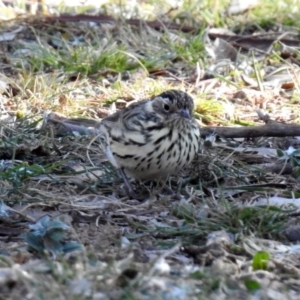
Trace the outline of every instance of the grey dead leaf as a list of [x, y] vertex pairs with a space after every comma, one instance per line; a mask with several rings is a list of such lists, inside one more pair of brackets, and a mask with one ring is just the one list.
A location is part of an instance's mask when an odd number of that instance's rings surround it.
[[95, 182], [101, 178], [101, 176], [105, 175], [105, 172], [101, 170], [97, 170], [96, 171], [94, 167], [83, 167], [81, 166], [77, 168], [77, 172], [83, 172], [79, 174], [65, 175], [63, 175], [51, 174], [51, 178], [47, 175], [40, 175], [31, 177], [32, 180], [41, 181], [47, 181], [52, 182], [53, 180], [60, 181], [66, 181], [70, 183], [78, 184], [82, 184], [85, 182]]
[[233, 244], [234, 240], [234, 235], [224, 230], [219, 230], [221, 231], [214, 231], [210, 233], [207, 237], [207, 241], [206, 245], [209, 245], [213, 243], [222, 243], [228, 245], [229, 245]]
[[261, 0], [232, 0], [228, 9], [227, 12], [229, 15], [234, 14], [240, 14], [246, 11], [259, 5], [260, 1]]
[[124, 236], [122, 236], [121, 239], [121, 248], [126, 248], [131, 245], [131, 242], [128, 240], [129, 239]]
[[253, 88], [258, 88], [259, 85], [258, 84], [257, 80], [253, 78], [248, 76], [245, 74], [241, 74], [241, 77], [242, 79], [247, 85], [252, 87]]
[[253, 206], [257, 206], [266, 205], [277, 206], [281, 207], [284, 206], [288, 206], [292, 205], [296, 206], [300, 206], [300, 198], [294, 198], [296, 199], [290, 198], [285, 198], [277, 196], [273, 196], [275, 197], [263, 198], [264, 197], [256, 199], [256, 201], [248, 205]]
[[208, 207], [203, 207], [203, 208], [197, 211], [196, 218], [199, 220], [204, 220], [208, 218], [209, 216], [209, 211]]
[[265, 108], [268, 102], [273, 103], [276, 99], [280, 97], [280, 94], [278, 89], [266, 90], [264, 91], [254, 90], [250, 88], [243, 88], [235, 93], [233, 96], [236, 100], [237, 99], [243, 100], [248, 102], [254, 106], [256, 106], [260, 108]]
[[105, 172], [99, 168], [99, 169], [92, 166], [84, 166], [76, 162], [69, 162], [64, 165], [65, 170], [70, 172], [73, 174], [69, 175], [63, 175], [51, 174], [51, 176], [46, 175], [42, 174], [37, 176], [32, 177], [33, 180], [44, 181], [48, 181], [53, 182], [53, 180], [61, 180], [76, 184], [82, 184], [85, 182], [97, 182], [104, 174], [105, 176]]
[[[252, 62], [250, 62], [244, 57], [241, 61], [238, 66], [238, 70], [242, 71], [241, 77], [244, 76], [249, 76], [255, 73]], [[246, 82], [247, 80], [249, 81], [248, 77], [245, 77]], [[257, 80], [256, 81], [257, 83]]]
[[171, 268], [169, 264], [167, 262], [164, 257], [162, 257], [158, 259], [154, 265], [154, 269], [160, 274], [168, 274], [170, 272]]
[[12, 115], [5, 111], [4, 108], [2, 111], [1, 102], [1, 98], [2, 96], [0, 94], [0, 125], [3, 126], [9, 127], [13, 128], [15, 124], [16, 118], [16, 116], [14, 115]]
[[[266, 251], [272, 254], [273, 257], [279, 259], [284, 259], [288, 261], [291, 259], [293, 260], [293, 256], [296, 254], [300, 254], [300, 245], [286, 245], [278, 241], [273, 240], [269, 240], [258, 238], [254, 238], [250, 239], [246, 239], [244, 242], [245, 249], [247, 249], [247, 252], [253, 255], [254, 254], [259, 251]], [[298, 272], [295, 267], [294, 271]]]
[[217, 38], [214, 43], [213, 45], [213, 49], [216, 62], [217, 61], [218, 61], [226, 59], [231, 61], [234, 62], [236, 61], [238, 57], [238, 53], [237, 51], [231, 44], [220, 38]]
[[114, 204], [118, 204], [119, 206], [119, 202], [103, 197], [95, 195], [89, 195], [91, 196], [86, 195], [88, 196], [82, 197], [79, 199], [73, 199], [74, 204], [73, 202], [71, 205], [71, 207], [78, 209], [88, 209], [90, 210], [95, 209], [99, 209], [104, 210], [108, 208]]
[[[52, 37], [52, 43], [58, 47], [60, 47], [64, 46], [65, 41], [64, 41], [60, 35], [59, 33], [57, 36]], [[84, 37], [82, 36], [77, 36], [73, 38], [72, 43], [71, 41], [72, 46], [79, 46], [83, 44]]]
[[275, 70], [271, 73], [266, 75], [264, 78], [264, 85], [273, 87], [274, 88], [279, 88], [285, 83], [295, 82], [297, 83], [299, 79], [300, 71], [298, 67], [289, 68], [285, 67], [281, 68], [279, 68]]
[[[41, 219], [45, 214], [44, 207], [42, 204], [41, 206], [37, 205], [33, 206], [29, 205], [24, 207], [22, 204], [14, 204], [13, 206], [13, 210], [18, 213], [24, 215], [26, 215], [26, 218], [30, 220], [31, 222], [35, 222], [36, 220]], [[56, 217], [59, 216], [60, 212], [54, 211], [49, 211], [47, 214], [52, 217]]]
[[6, 41], [10, 41], [14, 39], [17, 33], [21, 32], [23, 30], [23, 26], [21, 26], [16, 29], [12, 31], [5, 33], [1, 34], [0, 37], [0, 42]]
[[0, 92], [2, 93], [7, 91], [9, 87], [9, 83], [8, 80], [4, 80], [4, 78], [1, 78], [0, 81]]
[[275, 149], [264, 147], [253, 148], [249, 147], [238, 147], [234, 148], [223, 145], [218, 145], [218, 147], [222, 148], [231, 149], [235, 152], [250, 153], [250, 152], [264, 156], [271, 157], [278, 157], [277, 152], [277, 150]]
[[171, 41], [173, 42], [177, 42], [184, 43], [186, 42], [186, 38], [181, 37], [177, 34], [170, 32], [168, 32], [168, 35]]
[[51, 43], [57, 47], [62, 47], [64, 45], [64, 41], [62, 37], [60, 32], [58, 32], [52, 36], [51, 39]]
[[273, 240], [268, 240], [260, 238], [258, 238], [252, 237], [254, 238], [249, 238], [244, 240], [244, 245], [247, 252], [253, 255], [254, 254], [259, 251], [266, 251], [274, 254], [277, 253], [286, 252], [289, 248], [289, 247], [282, 244], [281, 242]]
[[177, 261], [183, 264], [187, 270], [188, 269], [190, 268], [192, 269], [193, 267], [198, 268], [197, 266], [192, 266], [192, 259], [185, 256], [181, 254], [177, 254], [176, 256], [175, 254], [173, 258]]
[[[300, 253], [300, 245], [290, 245], [292, 246], [288, 246], [288, 248], [291, 254], [292, 253]], [[284, 257], [285, 253], [285, 252], [283, 252], [282, 254]]]
[[3, 217], [7, 217], [13, 213], [14, 211], [11, 207], [7, 206], [1, 199], [0, 202], [0, 216]]
[[213, 34], [218, 35], [216, 34], [223, 35], [232, 35], [232, 36], [236, 35], [233, 31], [228, 29], [229, 28], [220, 28], [214, 27], [216, 28], [210, 28], [206, 31], [210, 34]]
[[151, 224], [157, 226], [157, 227], [166, 228], [171, 228], [173, 227], [168, 225], [168, 224], [161, 222], [157, 221], [156, 219], [152, 219], [150, 222]]
[[[134, 220], [136, 220], [140, 222], [144, 222], [147, 221], [147, 222], [153, 217], [142, 216], [131, 214], [126, 213], [126, 216], [132, 218]], [[121, 211], [120, 209], [119, 211]], [[151, 221], [150, 222], [151, 224]]]
[[232, 197], [239, 194], [244, 192], [244, 190], [232, 189], [227, 189], [223, 191], [224, 190], [217, 189], [214, 194], [216, 198], [220, 198], [224, 197], [229, 198], [227, 197]]
[[74, 295], [78, 295], [80, 297], [88, 297], [92, 295], [92, 290], [91, 281], [88, 280], [84, 278], [76, 278], [78, 279], [74, 279], [69, 282], [69, 288], [70, 292]]
[[18, 271], [15, 269], [21, 267], [16, 265], [15, 264], [14, 268], [0, 268], [0, 282], [1, 286], [4, 286], [10, 282], [16, 282], [18, 278]]
[[180, 286], [173, 284], [170, 280], [165, 277], [152, 277], [154, 278], [149, 278], [149, 287], [156, 289], [159, 288], [163, 290], [164, 292], [164, 297], [167, 299], [176, 299], [181, 300], [188, 299], [189, 291], [189, 287], [186, 285], [178, 285]]
[[297, 223], [297, 225], [288, 225], [287, 228], [283, 231], [285, 235], [290, 242], [296, 242], [300, 240], [300, 227]]
[[19, 48], [17, 49], [13, 52], [13, 56], [19, 58], [20, 60], [25, 58], [23, 57], [25, 56], [29, 56], [33, 55], [33, 52], [36, 55], [40, 55], [43, 50], [40, 47], [39, 43], [32, 41], [20, 40], [19, 43]]
[[23, 161], [19, 160], [0, 160], [0, 171], [6, 171], [14, 167], [19, 164], [23, 163]]
[[[82, 183], [88, 181], [92, 182], [96, 182], [102, 176], [106, 173], [101, 170], [94, 170], [94, 168], [86, 168], [82, 167], [77, 169], [77, 172], [84, 172], [80, 174], [73, 175], [73, 177], [69, 177], [67, 180], [70, 182], [78, 183]], [[91, 171], [89, 173], [89, 169], [93, 171]], [[78, 170], [81, 169], [80, 171]]]

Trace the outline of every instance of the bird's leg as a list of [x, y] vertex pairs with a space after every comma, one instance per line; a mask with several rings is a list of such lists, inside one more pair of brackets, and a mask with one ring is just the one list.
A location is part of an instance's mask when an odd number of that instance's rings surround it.
[[124, 182], [126, 189], [127, 195], [132, 198], [137, 198], [137, 196], [132, 187], [125, 173], [123, 168], [119, 166], [119, 165], [115, 159], [113, 154], [109, 146], [107, 144], [106, 147], [105, 152], [108, 159], [111, 163], [119, 172]]
[[175, 193], [172, 189], [170, 185], [169, 187], [171, 178], [169, 177], [168, 179], [163, 182], [163, 184], [162, 188], [167, 194], [168, 195], [170, 196], [172, 200], [180, 200], [181, 198], [181, 197], [179, 192], [181, 188], [181, 184], [180, 186], [180, 189], [177, 189], [177, 190]]
[[131, 184], [130, 183], [126, 174], [125, 173], [123, 168], [120, 168], [118, 169], [121, 176], [124, 182], [126, 189], [128, 193], [127, 193], [129, 197], [133, 198], [137, 198], [137, 195], [133, 189]]
[[166, 192], [168, 196], [169, 195], [173, 195], [174, 193], [170, 186], [167, 184], [170, 184], [170, 176], [169, 176], [165, 179], [156, 179], [157, 187], [161, 186], [160, 189], [162, 192]]
[[168, 195], [176, 195], [176, 193], [168, 186], [166, 182], [164, 183], [163, 184], [163, 188]]

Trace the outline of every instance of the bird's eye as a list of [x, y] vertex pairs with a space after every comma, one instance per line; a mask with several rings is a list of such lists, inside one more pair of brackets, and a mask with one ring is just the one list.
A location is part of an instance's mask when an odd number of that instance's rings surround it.
[[163, 107], [166, 112], [168, 112], [170, 110], [170, 106], [168, 104], [164, 104], [164, 106]]

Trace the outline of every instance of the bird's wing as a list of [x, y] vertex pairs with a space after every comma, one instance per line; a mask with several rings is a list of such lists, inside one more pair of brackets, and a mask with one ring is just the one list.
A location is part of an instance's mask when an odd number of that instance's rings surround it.
[[148, 128], [162, 124], [163, 120], [162, 116], [156, 113], [153, 109], [152, 105], [151, 100], [144, 100], [139, 102], [138, 102], [133, 105], [126, 108], [126, 112], [122, 113], [122, 115], [120, 118], [122, 122], [118, 123], [123, 125], [125, 130], [134, 131], [139, 131], [139, 132], [143, 131], [148, 130]]
[[116, 112], [113, 114], [105, 118], [101, 122], [102, 126], [100, 128], [106, 127], [106, 129], [121, 133], [128, 132], [141, 132], [146, 130], [150, 127], [156, 126], [162, 123], [162, 118], [156, 113], [153, 110], [149, 100], [143, 100], [138, 102], [137, 102], [130, 105], [124, 109]]

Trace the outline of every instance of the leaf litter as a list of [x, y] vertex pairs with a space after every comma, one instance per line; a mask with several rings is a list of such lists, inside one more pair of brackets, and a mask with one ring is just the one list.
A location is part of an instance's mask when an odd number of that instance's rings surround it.
[[[0, 150], [0, 218], [1, 292], [6, 298], [16, 299], [21, 297], [74, 299], [80, 297], [84, 299], [145, 299], [151, 297], [170, 299], [243, 299], [298, 299], [299, 287], [299, 205], [299, 173], [298, 138], [268, 133], [268, 123], [280, 125], [283, 133], [288, 129], [281, 122], [298, 126], [298, 41], [295, 35], [288, 36], [276, 31], [266, 37], [264, 32], [247, 35], [214, 31], [197, 32], [195, 24], [178, 25], [168, 13], [159, 21], [130, 19], [76, 14], [40, 17], [28, 17], [4, 22], [0, 36], [2, 43], [1, 63]], [[135, 101], [152, 96], [166, 89], [174, 87], [188, 91], [194, 96], [196, 104], [195, 114], [204, 130], [213, 129], [202, 142], [201, 152], [189, 168], [165, 182], [177, 197], [163, 190], [160, 183], [134, 182], [135, 188], [146, 192], [148, 196], [143, 202], [126, 198], [120, 178], [101, 150], [102, 140], [97, 129], [100, 118]], [[242, 135], [226, 138], [214, 128], [224, 126], [250, 130], [253, 125], [260, 126], [262, 134], [256, 137]]]

